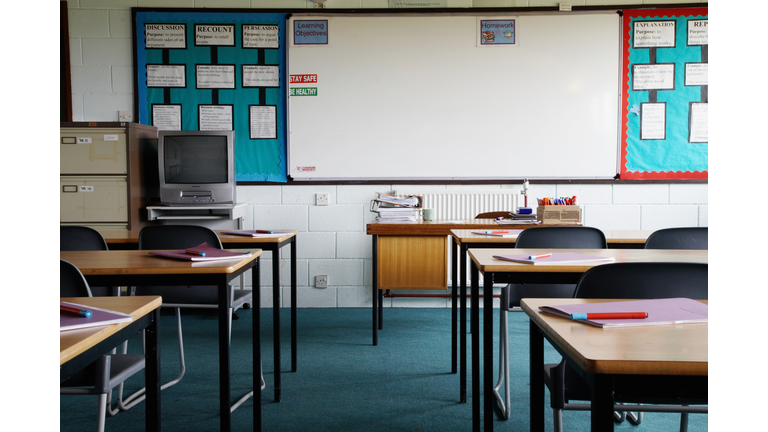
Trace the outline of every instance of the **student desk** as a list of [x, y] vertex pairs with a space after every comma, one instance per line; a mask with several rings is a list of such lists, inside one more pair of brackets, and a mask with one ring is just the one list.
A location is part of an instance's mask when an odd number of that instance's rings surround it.
[[[506, 236], [475, 234], [473, 232], [482, 230], [495, 231], [505, 231], [520, 230], [521, 228], [509, 228], [505, 225], [495, 224], [493, 228], [469, 229], [454, 229], [450, 230], [453, 241], [453, 247], [451, 251], [451, 278], [453, 282], [453, 293], [457, 292], [456, 283], [460, 284], [461, 290], [457, 297], [464, 299], [467, 295], [467, 249], [472, 248], [514, 248], [517, 240], [517, 235]], [[457, 361], [456, 344], [458, 343], [460, 350], [461, 365], [460, 370], [460, 401], [463, 403], [467, 401], [467, 380], [466, 376], [467, 344], [467, 319], [465, 307], [466, 302], [461, 302], [461, 327], [458, 333], [460, 339], [457, 343], [456, 314], [456, 301], [453, 302], [454, 313], [452, 324], [452, 335], [453, 348], [451, 349], [453, 373], [456, 373], [456, 365]], [[604, 232], [608, 247], [614, 249], [642, 249], [653, 230], [613, 230]], [[529, 225], [528, 228], [535, 227], [541, 225]]]
[[706, 401], [708, 381], [708, 323], [652, 326], [606, 330], [570, 320], [540, 313], [539, 306], [597, 302], [613, 300], [560, 299], [523, 299], [521, 306], [530, 319], [529, 333], [530, 343], [530, 431], [544, 431], [545, 401], [543, 371], [545, 337], [593, 388], [594, 395], [591, 404], [591, 431], [612, 431], [614, 427], [613, 416], [613, 390], [621, 388], [634, 392], [645, 392], [653, 396], [680, 396], [679, 391], [685, 392], [684, 397]]
[[[273, 294], [273, 316], [275, 341], [274, 358], [275, 365], [280, 365], [280, 281], [279, 250], [285, 246], [289, 245], [291, 255], [290, 260], [291, 308], [291, 372], [297, 372], [297, 299], [296, 258], [296, 244], [297, 230], [274, 230], [290, 233], [278, 238], [257, 238], [227, 234], [223, 234], [221, 230], [215, 230], [224, 248], [239, 249], [245, 249], [255, 247], [272, 252]], [[100, 232], [111, 250], [136, 250], [138, 245], [139, 230], [101, 230]]]
[[[161, 258], [150, 256], [145, 250], [139, 251], [60, 251], [60, 258], [68, 261], [78, 267], [90, 285], [99, 286], [188, 285], [218, 285], [219, 370], [221, 431], [231, 431], [230, 397], [231, 389], [230, 364], [230, 347], [229, 338], [231, 325], [227, 309], [230, 300], [227, 295], [229, 283], [247, 271], [252, 270], [254, 291], [253, 326], [253, 368], [252, 383], [254, 390], [254, 429], [261, 430], [261, 389], [259, 377], [259, 370], [261, 362], [259, 322], [260, 314], [259, 258], [262, 250], [253, 250], [251, 257], [238, 260], [195, 262]], [[277, 398], [280, 370], [275, 368], [275, 389]]]
[[[577, 283], [581, 275], [594, 265], [588, 264], [542, 265], [523, 264], [494, 259], [493, 255], [509, 254], [509, 249], [469, 249], [468, 253], [472, 260], [471, 273], [471, 308], [479, 312], [479, 273], [483, 273], [483, 288], [485, 292], [491, 292], [494, 283]], [[585, 249], [567, 249], [571, 252], [610, 257], [614, 258], [616, 262], [683, 262], [708, 263], [708, 250]], [[495, 402], [493, 391], [493, 316], [494, 311], [493, 307], [492, 296], [483, 296], [483, 397], [484, 402], [483, 416], [486, 420], [484, 426], [485, 431], [493, 431], [493, 409]], [[472, 349], [472, 389], [473, 431], [480, 432], [480, 342], [479, 313], [473, 313], [471, 317]], [[514, 253], [530, 255], [559, 251], [558, 249], [517, 249]]]
[[156, 296], [138, 296], [136, 297], [67, 297], [60, 300], [79, 304], [112, 310], [132, 315], [134, 319], [129, 323], [124, 323], [60, 332], [60, 382], [65, 381], [74, 373], [111, 351], [114, 347], [127, 340], [142, 330], [146, 329], [145, 379], [146, 395], [146, 416], [145, 431], [160, 431], [160, 364], [157, 326], [162, 297]]

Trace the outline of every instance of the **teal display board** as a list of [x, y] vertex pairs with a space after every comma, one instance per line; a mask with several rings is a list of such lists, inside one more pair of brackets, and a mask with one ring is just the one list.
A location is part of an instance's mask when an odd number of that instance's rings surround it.
[[622, 179], [708, 179], [708, 8], [687, 8], [683, 9], [659, 9], [625, 10], [622, 30], [625, 36], [623, 48], [624, 66], [623, 70], [621, 167], [620, 175]]
[[135, 117], [139, 123], [157, 126], [161, 130], [235, 130], [236, 181], [240, 182], [257, 181], [286, 182], [286, 78], [286, 14], [243, 12], [229, 10], [195, 9], [153, 10], [134, 8]]

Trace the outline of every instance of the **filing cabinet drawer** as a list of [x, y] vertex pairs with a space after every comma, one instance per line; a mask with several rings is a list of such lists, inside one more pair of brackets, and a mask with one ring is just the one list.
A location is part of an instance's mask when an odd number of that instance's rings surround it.
[[102, 222], [123, 223], [128, 223], [127, 192], [127, 177], [107, 177], [67, 176], [60, 178], [60, 222], [67, 223]]
[[110, 129], [102, 128], [97, 129], [62, 128], [60, 132], [60, 174], [120, 174], [127, 175], [128, 171], [127, 162], [127, 154], [126, 135], [124, 130], [119, 128]]

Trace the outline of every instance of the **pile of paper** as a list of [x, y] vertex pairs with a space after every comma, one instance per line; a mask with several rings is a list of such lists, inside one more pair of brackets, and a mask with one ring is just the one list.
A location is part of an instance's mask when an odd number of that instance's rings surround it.
[[386, 208], [380, 207], [377, 211], [378, 214], [377, 221], [382, 222], [409, 222], [413, 221], [414, 222], [418, 220], [419, 213], [419, 209], [401, 208]]

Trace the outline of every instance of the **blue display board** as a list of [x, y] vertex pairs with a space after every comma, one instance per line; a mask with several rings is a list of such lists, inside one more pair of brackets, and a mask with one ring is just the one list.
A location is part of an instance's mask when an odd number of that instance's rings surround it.
[[287, 182], [286, 159], [286, 14], [199, 10], [156, 11], [134, 8], [135, 81], [136, 117], [139, 123], [156, 126], [160, 129], [193, 130], [235, 130], [236, 181], [241, 182], [260, 181]]

